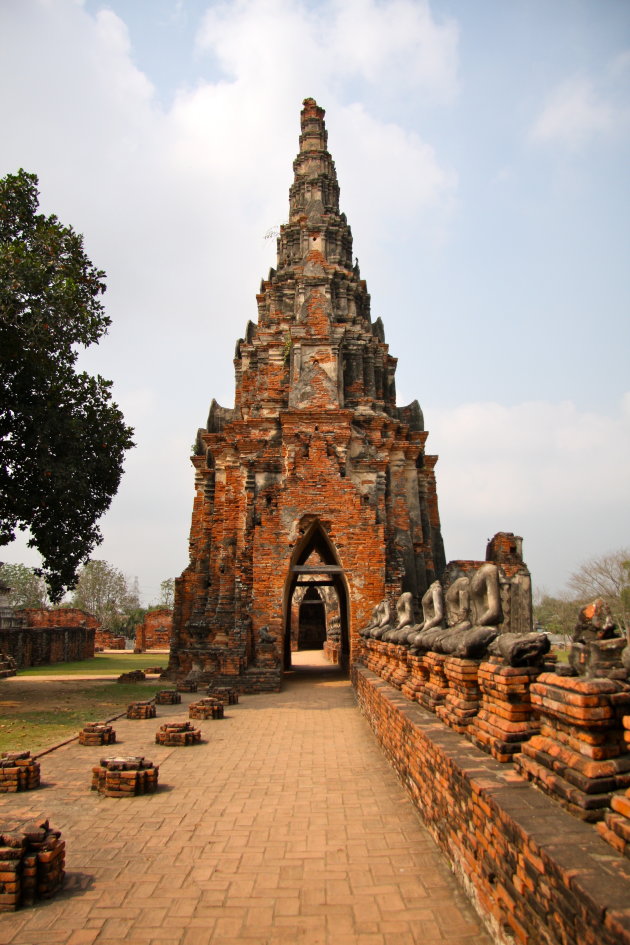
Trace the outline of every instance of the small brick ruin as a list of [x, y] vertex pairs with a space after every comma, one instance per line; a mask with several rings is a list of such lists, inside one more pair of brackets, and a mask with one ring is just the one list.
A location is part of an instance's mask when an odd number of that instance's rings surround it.
[[12, 793], [36, 789], [40, 786], [40, 764], [31, 756], [30, 751], [8, 751], [0, 753], [0, 793]]
[[218, 687], [208, 686], [208, 696], [222, 703], [224, 706], [229, 705], [236, 705], [239, 701], [239, 694], [236, 689], [227, 687]]
[[144, 701], [138, 701], [130, 704], [127, 709], [126, 718], [132, 720], [140, 720], [154, 718], [156, 717], [156, 706], [152, 700], [146, 700]]
[[612, 800], [613, 792], [630, 786], [630, 757], [624, 737], [623, 718], [630, 716], [630, 688], [625, 682], [603, 678], [577, 678], [548, 673], [540, 676], [530, 689], [532, 701], [540, 721], [540, 732], [522, 746], [522, 753], [515, 760], [517, 770], [544, 791], [548, 792], [573, 814], [589, 822], [601, 821]]
[[23, 906], [33, 905], [39, 900], [50, 899], [62, 888], [65, 876], [65, 843], [61, 838], [61, 832], [50, 827], [48, 820], [42, 820], [20, 823], [0, 823], [0, 912], [12, 912]]
[[146, 612], [142, 623], [137, 625], [135, 629], [135, 637], [134, 652], [140, 652], [155, 649], [169, 650], [171, 637], [173, 612], [166, 607]]
[[215, 720], [224, 718], [224, 704], [218, 699], [208, 697], [189, 704], [189, 718], [199, 720], [207, 720], [211, 719]]
[[159, 690], [155, 696], [155, 701], [156, 705], [172, 705], [181, 704], [181, 695], [177, 690], [171, 689], [167, 689], [163, 690]]
[[112, 726], [107, 723], [94, 722], [90, 723], [86, 723], [78, 735], [79, 744], [92, 747], [113, 744], [116, 742], [116, 733]]
[[155, 739], [156, 743], [163, 746], [188, 746], [201, 743], [201, 731], [197, 729], [189, 722], [183, 722], [178, 722], [164, 723], [156, 734]]
[[339, 185], [327, 142], [323, 111], [313, 99], [305, 99], [301, 115], [301, 132], [290, 193], [288, 222], [279, 229], [277, 266], [262, 283], [257, 297], [258, 321], [249, 323], [235, 350], [236, 393], [233, 409], [212, 401], [206, 427], [198, 431], [194, 457], [195, 495], [190, 536], [190, 564], [176, 582], [169, 676], [228, 685], [245, 692], [278, 690], [296, 645], [322, 648], [331, 660], [347, 668], [357, 645], [357, 634], [378, 601], [409, 591], [417, 603], [445, 566], [434, 473], [437, 457], [425, 452], [427, 434], [418, 401], [400, 408], [396, 403], [396, 359], [389, 352], [381, 319], [371, 320], [369, 292], [353, 256], [351, 228], [339, 207]]
[[158, 781], [159, 767], [141, 756], [105, 758], [101, 759], [99, 765], [93, 767], [91, 789], [106, 796], [120, 798], [154, 793], [157, 789]]
[[144, 671], [140, 670], [132, 670], [128, 672], [123, 673], [116, 679], [117, 683], [137, 683], [145, 681], [146, 675]]

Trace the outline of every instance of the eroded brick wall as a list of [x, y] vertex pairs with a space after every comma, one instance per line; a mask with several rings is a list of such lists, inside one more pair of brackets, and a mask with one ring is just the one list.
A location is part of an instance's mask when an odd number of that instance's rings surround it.
[[95, 640], [95, 629], [99, 622], [91, 615], [80, 610], [61, 608], [57, 610], [24, 609], [15, 612], [18, 618], [23, 618], [25, 625], [16, 629], [0, 630], [0, 652], [9, 653], [16, 661], [18, 669], [53, 663], [88, 659], [94, 656]]
[[145, 616], [142, 623], [136, 626], [135, 637], [135, 650], [160, 649], [168, 649], [170, 645], [173, 616], [172, 610], [165, 608], [149, 611]]
[[357, 664], [351, 674], [361, 708], [432, 835], [498, 942], [531, 945], [618, 945], [630, 943], [630, 862], [612, 851], [591, 826], [577, 820], [513, 772], [513, 768], [488, 757], [421, 707], [412, 703], [381, 678]]

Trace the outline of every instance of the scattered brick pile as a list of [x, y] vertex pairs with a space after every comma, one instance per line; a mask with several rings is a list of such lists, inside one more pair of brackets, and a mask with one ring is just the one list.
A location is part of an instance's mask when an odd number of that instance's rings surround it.
[[195, 729], [193, 725], [189, 722], [164, 723], [156, 734], [156, 743], [165, 746], [185, 746], [197, 744], [201, 741], [201, 733], [199, 729]]
[[144, 671], [140, 670], [134, 670], [127, 672], [120, 675], [117, 680], [118, 683], [136, 683], [144, 681], [146, 678]]
[[239, 698], [239, 694], [236, 689], [227, 687], [213, 687], [212, 684], [207, 688], [208, 696], [218, 701], [225, 706], [238, 704]]
[[148, 675], [161, 675], [164, 671], [164, 667], [160, 666], [154, 666], [145, 669], [144, 672]]
[[446, 657], [444, 664], [444, 673], [448, 683], [448, 690], [446, 694], [444, 704], [436, 706], [436, 714], [450, 727], [461, 734], [465, 734], [479, 710], [480, 700], [481, 695], [478, 683], [479, 664], [477, 661], [452, 657]]
[[511, 762], [515, 754], [521, 751], [522, 744], [539, 732], [539, 725], [533, 716], [530, 694], [530, 686], [540, 674], [540, 668], [512, 667], [493, 661], [481, 662], [479, 669], [479, 683], [481, 690], [481, 709], [470, 725], [469, 733], [476, 746], [489, 753], [500, 762]]
[[522, 753], [515, 756], [515, 766], [519, 772], [557, 800], [572, 813], [586, 821], [594, 822], [602, 819], [615, 791], [625, 788], [630, 784], [630, 757], [624, 737], [622, 717], [630, 705], [630, 686], [617, 680], [598, 678], [592, 679], [563, 676], [553, 673], [543, 673], [530, 688], [532, 703], [540, 718], [540, 732], [522, 746]]
[[0, 678], [5, 678], [16, 675], [17, 669], [16, 660], [10, 654], [0, 653]]
[[37, 900], [51, 898], [63, 885], [65, 874], [65, 842], [61, 840], [61, 832], [50, 828], [48, 819], [21, 824], [0, 824], [0, 912], [14, 911], [21, 906], [34, 904]]
[[34, 789], [40, 787], [40, 764], [30, 755], [30, 751], [7, 751], [0, 754], [0, 793], [11, 793]]
[[155, 703], [158, 705], [172, 705], [181, 703], [181, 695], [177, 690], [171, 689], [165, 689], [157, 692], [155, 696]]
[[79, 744], [91, 747], [112, 744], [116, 743], [116, 733], [112, 726], [106, 723], [101, 723], [96, 722], [92, 723], [87, 723], [79, 733]]
[[154, 718], [156, 717], [156, 711], [155, 704], [151, 701], [140, 701], [129, 704], [127, 711], [126, 719], [132, 719], [136, 720]]
[[102, 758], [98, 766], [93, 767], [91, 789], [110, 797], [125, 797], [153, 793], [157, 790], [159, 768], [149, 761], [140, 756], [133, 757]]
[[196, 682], [188, 680], [183, 680], [178, 682], [177, 683], [177, 691], [181, 693], [196, 693], [198, 689], [198, 686]]
[[191, 703], [189, 707], [189, 718], [205, 720], [210, 719], [224, 719], [224, 705], [216, 699], [212, 698], [204, 698], [196, 702]]

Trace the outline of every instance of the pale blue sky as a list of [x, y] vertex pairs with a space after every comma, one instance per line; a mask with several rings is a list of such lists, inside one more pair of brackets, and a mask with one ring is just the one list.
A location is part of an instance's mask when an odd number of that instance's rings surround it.
[[[139, 579], [147, 600], [157, 596], [160, 581], [185, 567], [192, 495], [188, 449], [213, 397], [232, 405], [234, 344], [254, 312], [259, 281], [275, 263], [275, 244], [263, 235], [285, 219], [302, 99], [310, 94], [326, 109], [329, 142], [362, 271], [398, 366], [399, 403], [420, 399], [429, 432], [428, 450], [439, 453], [438, 490], [448, 558], [482, 557], [486, 539], [499, 528], [521, 533], [535, 585], [557, 591], [583, 559], [630, 544], [630, 434], [629, 327], [630, 5], [623, 0], [344, 0], [301, 4], [288, 0], [210, 3], [199, 0], [9, 0], [0, 6], [0, 120], [7, 133], [0, 144], [0, 175], [23, 166], [39, 174], [43, 208], [84, 232], [88, 253], [108, 274], [107, 309], [114, 322], [109, 337], [83, 361], [115, 382], [115, 395], [137, 431], [138, 446], [129, 459], [123, 485], [102, 525], [106, 541], [96, 553]], [[6, 560], [27, 560], [21, 545], [2, 550]]]

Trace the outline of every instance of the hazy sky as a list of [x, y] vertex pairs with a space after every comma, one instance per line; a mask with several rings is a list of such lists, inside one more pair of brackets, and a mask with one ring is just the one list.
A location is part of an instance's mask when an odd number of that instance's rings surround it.
[[[220, 3], [195, 0], [3, 0], [0, 4], [0, 176], [22, 167], [39, 175], [42, 209], [82, 232], [90, 259], [107, 273], [106, 308], [113, 321], [109, 335], [81, 358], [83, 367], [113, 380], [115, 397], [137, 434], [121, 488], [102, 524], [105, 541], [94, 553], [138, 579], [146, 602], [157, 600], [160, 582], [185, 568], [193, 493], [190, 447], [213, 399], [233, 405], [233, 350], [249, 319], [256, 318], [255, 292], [275, 260], [275, 241], [264, 236], [286, 219], [302, 99], [311, 95], [323, 106], [341, 189], [341, 206], [353, 229], [355, 251], [397, 366], [398, 403], [418, 398], [424, 410], [429, 452], [438, 453], [438, 491], [447, 558], [483, 558], [487, 538], [500, 529], [520, 533], [536, 587], [560, 591], [569, 573], [588, 557], [630, 545], [630, 200], [630, 4], [623, 0], [240, 0]], [[36, 563], [36, 557], [17, 542], [0, 552], [3, 560]]]

